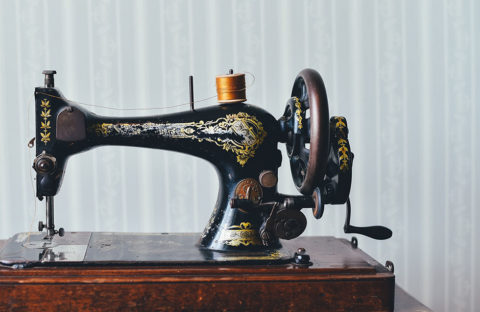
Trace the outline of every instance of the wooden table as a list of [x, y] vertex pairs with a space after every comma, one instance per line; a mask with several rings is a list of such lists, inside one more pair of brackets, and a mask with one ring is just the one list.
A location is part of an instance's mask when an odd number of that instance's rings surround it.
[[[394, 284], [393, 275], [360, 250], [352, 248], [349, 252], [362, 258], [335, 256], [336, 252], [326, 252], [324, 247], [343, 250], [348, 242], [344, 240], [328, 241], [321, 237], [302, 237], [284, 243], [305, 248], [310, 255], [313, 265], [307, 268], [300, 268], [293, 265], [267, 266], [136, 266], [44, 267], [20, 269], [0, 268], [0, 310], [53, 310], [57, 311], [98, 310], [161, 311], [177, 310], [280, 311], [287, 310], [310, 311], [329, 311], [338, 310], [371, 311], [372, 305], [378, 310], [391, 310], [394, 306], [396, 311], [431, 311]], [[395, 300], [387, 293], [394, 288]], [[0, 240], [0, 250], [5, 242]]]

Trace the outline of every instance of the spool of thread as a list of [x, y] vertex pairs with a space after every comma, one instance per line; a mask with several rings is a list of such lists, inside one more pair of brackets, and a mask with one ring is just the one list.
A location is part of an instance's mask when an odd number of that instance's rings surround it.
[[235, 103], [242, 102], [246, 101], [246, 93], [245, 74], [241, 73], [234, 73], [236, 74], [221, 75], [216, 77], [217, 99], [219, 103]]

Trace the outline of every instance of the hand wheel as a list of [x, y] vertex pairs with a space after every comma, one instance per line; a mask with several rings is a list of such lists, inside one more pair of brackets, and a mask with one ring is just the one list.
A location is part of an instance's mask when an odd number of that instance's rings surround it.
[[284, 116], [282, 117], [287, 135], [286, 142], [288, 155], [290, 159], [291, 170], [294, 182], [298, 190], [305, 195], [311, 195], [315, 187], [320, 186], [324, 178], [329, 148], [329, 114], [327, 97], [325, 87], [322, 79], [317, 71], [310, 69], [304, 69], [298, 75], [295, 80], [292, 91], [291, 97], [288, 101]]

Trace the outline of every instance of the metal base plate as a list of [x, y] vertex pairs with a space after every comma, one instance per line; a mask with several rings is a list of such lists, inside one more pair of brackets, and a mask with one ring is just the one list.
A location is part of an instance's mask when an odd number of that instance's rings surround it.
[[200, 233], [126, 233], [92, 232], [66, 232], [63, 237], [55, 236], [51, 241], [44, 239], [46, 233], [36, 232], [30, 233], [19, 233], [10, 238], [0, 253], [0, 264], [18, 267], [58, 265], [194, 265], [217, 264], [281, 264], [291, 262], [294, 252], [283, 248], [278, 249], [252, 252], [247, 251], [219, 252], [205, 249], [197, 245]]

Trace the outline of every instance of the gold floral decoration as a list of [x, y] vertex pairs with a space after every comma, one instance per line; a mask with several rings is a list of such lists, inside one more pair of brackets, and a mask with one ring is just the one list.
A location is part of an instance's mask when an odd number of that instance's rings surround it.
[[301, 106], [301, 104], [298, 98], [299, 97], [294, 97], [296, 110], [296, 116], [298, 123], [298, 128], [301, 129], [303, 128], [303, 119], [301, 115], [302, 111]]
[[125, 136], [134, 136], [149, 133], [160, 136], [178, 139], [191, 139], [200, 142], [204, 141], [213, 143], [224, 150], [233, 152], [236, 156], [236, 160], [242, 167], [246, 164], [248, 160], [254, 157], [256, 151], [263, 142], [268, 133], [263, 129], [263, 124], [255, 117], [244, 112], [240, 112], [235, 114], [228, 114], [224, 117], [219, 118], [215, 120], [181, 123], [157, 123], [153, 122], [137, 123], [103, 123], [95, 124], [89, 129], [100, 136], [120, 135]]
[[40, 115], [43, 119], [43, 121], [41, 121], [41, 126], [39, 127], [43, 130], [40, 133], [41, 137], [41, 141], [46, 145], [51, 139], [51, 132], [48, 130], [51, 129], [51, 122], [49, 119], [51, 116], [51, 108], [50, 110], [51, 105], [49, 100], [45, 99], [43, 99], [42, 101], [41, 99], [41, 104], [42, 110]]
[[[341, 162], [340, 166], [340, 170], [344, 171], [349, 169], [348, 160], [349, 162], [348, 150], [349, 152], [347, 145], [348, 141], [344, 138], [340, 138], [338, 141], [339, 148], [338, 151], [340, 154], [339, 159]], [[345, 136], [344, 129], [346, 126], [345, 121], [343, 117], [336, 117], [336, 126], [340, 131]]]
[[237, 247], [241, 245], [245, 246], [254, 245], [260, 245], [262, 244], [257, 230], [253, 228], [252, 224], [249, 222], [241, 222], [240, 225], [233, 225], [223, 230], [221, 234], [220, 240], [226, 245]]

